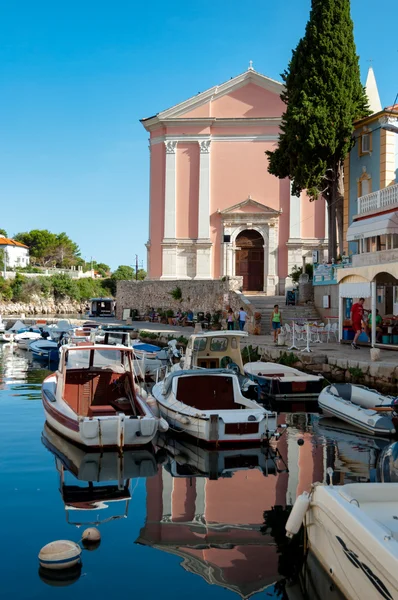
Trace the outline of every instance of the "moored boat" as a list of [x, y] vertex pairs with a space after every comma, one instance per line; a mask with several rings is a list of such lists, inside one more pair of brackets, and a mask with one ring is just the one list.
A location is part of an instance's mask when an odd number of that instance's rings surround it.
[[367, 600], [398, 600], [398, 521], [396, 517], [398, 513], [398, 483], [355, 483], [336, 487], [316, 484], [312, 488], [311, 493], [298, 496], [286, 526], [287, 533], [290, 537], [297, 532], [303, 520], [306, 528], [309, 547], [323, 566], [332, 576], [333, 580], [348, 600], [357, 600], [363, 598]]
[[245, 397], [256, 400], [259, 400], [258, 387], [255, 382], [251, 381], [245, 373], [243, 363], [241, 352], [241, 340], [249, 336], [246, 331], [224, 331], [201, 332], [191, 335], [188, 342], [185, 355], [179, 363], [173, 366], [172, 371], [192, 369], [227, 369], [236, 374], [238, 378], [240, 387], [242, 392]]
[[47, 421], [52, 428], [62, 435], [83, 446], [99, 448], [141, 446], [150, 442], [159, 430], [167, 430], [168, 426], [164, 420], [155, 416], [140, 394], [134, 380], [132, 349], [121, 346], [109, 346], [86, 343], [85, 345], [73, 346], [67, 344], [61, 347], [58, 371], [45, 379], [42, 386], [42, 400]]
[[[342, 420], [372, 435], [391, 436], [396, 433], [396, 428], [394, 424], [393, 411], [391, 404], [392, 399], [381, 395], [366, 388], [362, 389], [358, 386], [351, 386], [347, 387], [343, 384], [332, 384], [323, 389], [318, 398], [318, 404], [325, 416], [334, 417]], [[391, 409], [387, 413], [374, 410], [382, 404], [386, 408]], [[364, 406], [359, 404], [362, 397]], [[374, 408], [368, 408], [373, 404]]]
[[276, 400], [290, 400], [302, 397], [307, 400], [312, 398], [316, 400], [323, 387], [324, 378], [320, 375], [314, 375], [305, 373], [297, 369], [276, 363], [258, 361], [244, 364], [244, 373], [257, 384], [263, 396]]
[[42, 338], [31, 341], [28, 348], [32, 353], [33, 356], [36, 360], [48, 362], [54, 362], [59, 360], [59, 346], [57, 342], [47, 339]]
[[160, 415], [164, 417], [172, 427], [193, 437], [208, 443], [253, 442], [266, 442], [273, 436], [277, 429], [277, 414], [263, 408], [256, 402], [242, 395], [237, 374], [227, 369], [218, 369], [194, 370], [190, 369], [171, 372], [163, 381], [156, 384], [152, 389], [152, 393], [159, 406]]
[[14, 341], [17, 345], [19, 349], [28, 350], [30, 343], [41, 338], [42, 334], [40, 330], [31, 328], [27, 331], [14, 335]]

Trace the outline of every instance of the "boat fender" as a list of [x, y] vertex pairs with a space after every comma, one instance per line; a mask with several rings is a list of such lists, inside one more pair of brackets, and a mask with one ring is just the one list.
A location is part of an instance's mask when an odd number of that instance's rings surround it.
[[286, 537], [291, 538], [298, 533], [300, 529], [304, 519], [304, 517], [310, 505], [310, 496], [307, 492], [303, 492], [296, 500], [287, 522], [286, 525]]
[[40, 550], [38, 558], [41, 566], [47, 569], [68, 569], [80, 562], [81, 550], [80, 546], [74, 542], [67, 540], [57, 540], [46, 545]]
[[191, 422], [189, 418], [185, 416], [180, 416], [179, 421], [183, 424], [187, 425]]
[[169, 429], [169, 425], [165, 419], [164, 418], [160, 418], [158, 428], [160, 432], [165, 432]]

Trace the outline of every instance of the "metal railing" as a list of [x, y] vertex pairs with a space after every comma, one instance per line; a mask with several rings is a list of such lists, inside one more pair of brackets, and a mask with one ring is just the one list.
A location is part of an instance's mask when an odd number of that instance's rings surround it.
[[363, 214], [396, 204], [398, 205], [398, 183], [380, 190], [379, 190], [358, 198], [357, 214]]

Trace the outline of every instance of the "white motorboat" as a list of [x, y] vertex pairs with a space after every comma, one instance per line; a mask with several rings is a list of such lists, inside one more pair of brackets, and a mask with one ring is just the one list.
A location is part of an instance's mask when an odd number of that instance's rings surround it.
[[245, 374], [241, 352], [241, 340], [249, 335], [246, 331], [222, 331], [201, 332], [191, 335], [188, 342], [185, 355], [181, 360], [179, 364], [174, 364], [172, 371], [192, 369], [229, 369], [238, 376], [240, 387], [244, 396], [251, 399], [258, 400], [259, 397], [257, 384], [249, 379]]
[[160, 415], [164, 417], [173, 428], [186, 433], [200, 440], [210, 443], [243, 442], [260, 442], [267, 441], [277, 430], [277, 414], [267, 410], [254, 401], [242, 395], [237, 375], [228, 369], [207, 369], [205, 370], [183, 370], [172, 372], [161, 382], [155, 384], [152, 390], [152, 394], [159, 406]]
[[[391, 403], [391, 398], [381, 396], [377, 392], [356, 386], [344, 384], [332, 384], [323, 389], [319, 396], [318, 401], [319, 406], [325, 416], [334, 417], [342, 420], [372, 435], [390, 436], [396, 434]], [[382, 406], [391, 409], [386, 413], [382, 413], [374, 409]], [[373, 404], [373, 408], [368, 407]]]
[[398, 600], [398, 483], [355, 483], [336, 487], [316, 484], [313, 486], [310, 494], [305, 493], [298, 497], [286, 525], [286, 530], [289, 537], [297, 533], [303, 521], [306, 528], [309, 548], [328, 572], [347, 600], [379, 600], [383, 598], [387, 600]]
[[257, 384], [265, 397], [277, 400], [293, 400], [302, 397], [308, 399], [312, 398], [316, 400], [322, 389], [324, 380], [323, 376], [308, 374], [297, 369], [276, 363], [258, 361], [244, 364], [244, 373]]
[[21, 331], [25, 331], [28, 329], [24, 322], [20, 321], [22, 320], [17, 320], [12, 327], [1, 333], [0, 334], [0, 342], [4, 342], [6, 343], [13, 342], [15, 334], [16, 334]]
[[33, 331], [25, 331], [25, 332], [14, 335], [14, 341], [17, 345], [19, 349], [28, 350], [29, 346], [32, 341], [39, 340], [42, 336], [41, 332]]
[[159, 430], [164, 431], [168, 429], [167, 423], [162, 419], [155, 416], [140, 394], [134, 380], [132, 361], [132, 349], [121, 346], [107, 346], [87, 343], [79, 346], [65, 345], [61, 347], [58, 371], [45, 379], [42, 386], [42, 400], [47, 421], [52, 428], [62, 435], [83, 446], [99, 448], [141, 446], [150, 442]]

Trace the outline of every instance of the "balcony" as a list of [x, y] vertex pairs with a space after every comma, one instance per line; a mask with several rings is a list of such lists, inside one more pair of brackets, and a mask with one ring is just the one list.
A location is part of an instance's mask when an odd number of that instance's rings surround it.
[[398, 209], [398, 184], [396, 184], [358, 198], [358, 210], [357, 214], [360, 215], [380, 211], [384, 209], [392, 208], [396, 205]]

